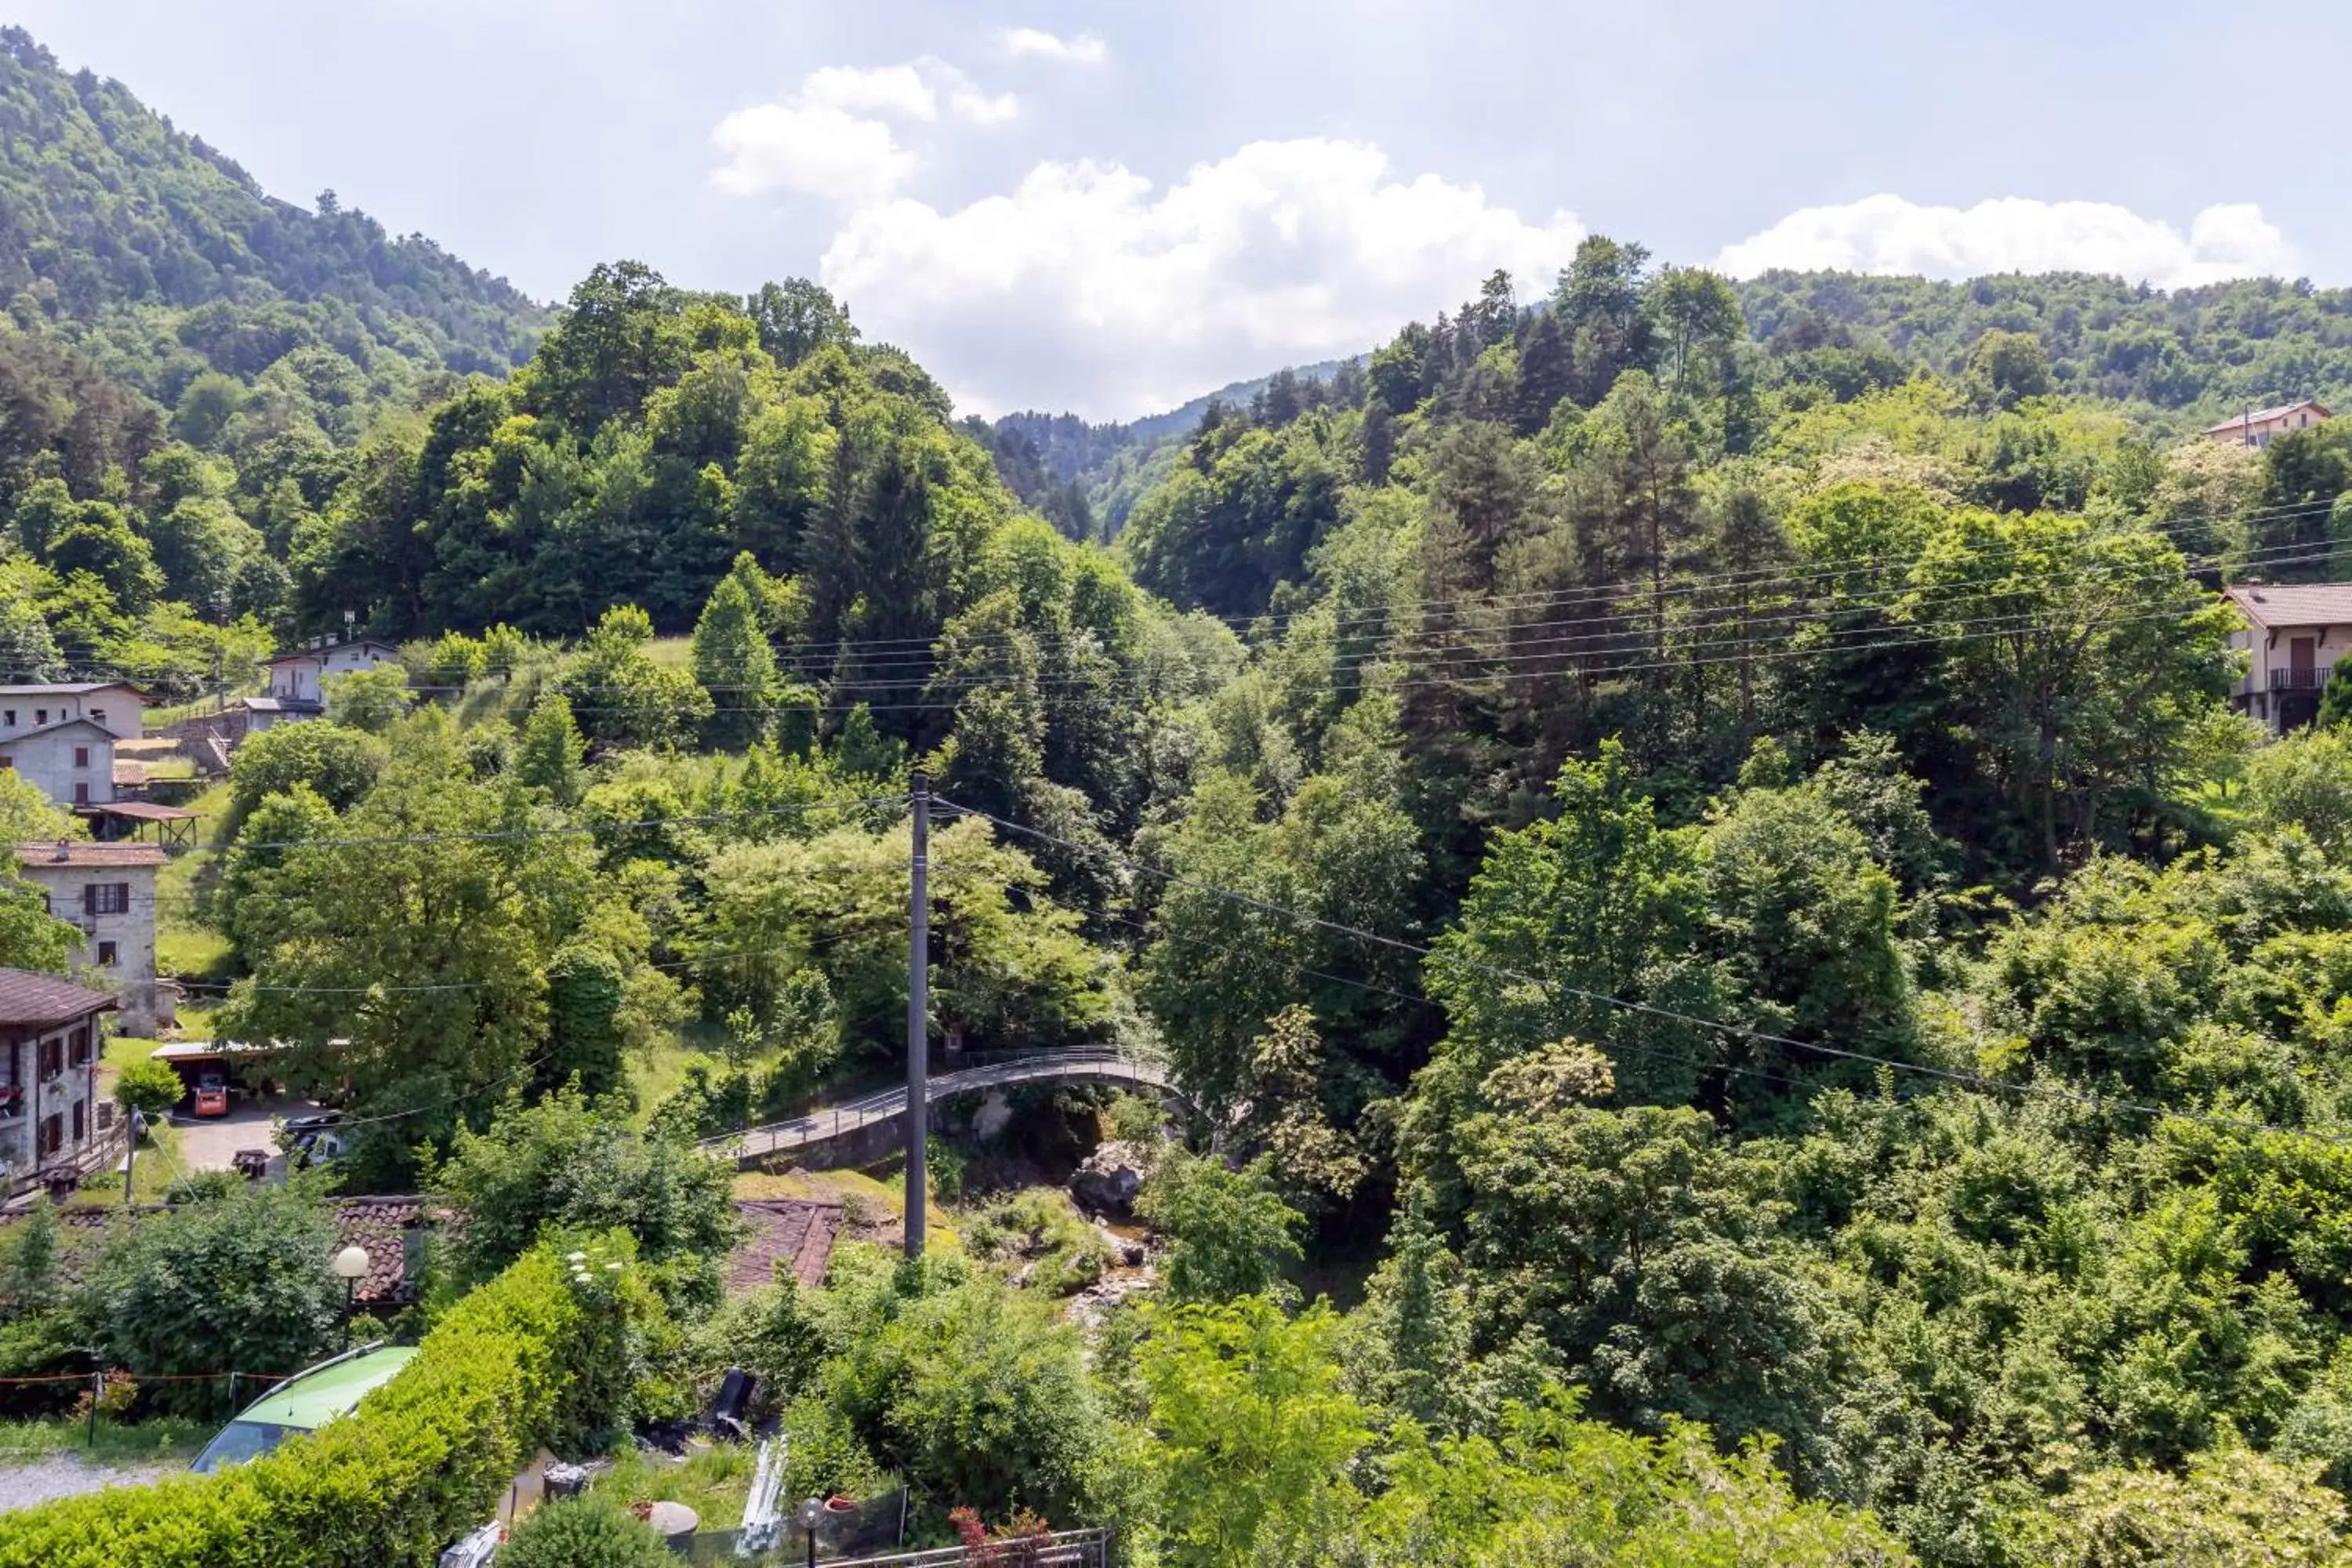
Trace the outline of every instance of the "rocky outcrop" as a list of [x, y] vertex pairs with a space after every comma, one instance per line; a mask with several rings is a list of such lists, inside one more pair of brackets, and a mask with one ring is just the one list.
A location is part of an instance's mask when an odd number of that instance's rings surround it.
[[1104, 1142], [1079, 1165], [1068, 1180], [1067, 1189], [1084, 1211], [1096, 1214], [1129, 1215], [1143, 1183], [1146, 1161], [1143, 1151], [1135, 1144], [1115, 1140]]

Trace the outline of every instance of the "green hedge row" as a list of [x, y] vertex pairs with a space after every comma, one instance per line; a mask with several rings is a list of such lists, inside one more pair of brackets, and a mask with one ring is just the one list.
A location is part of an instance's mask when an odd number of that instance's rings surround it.
[[349, 1415], [251, 1464], [213, 1476], [180, 1476], [149, 1487], [115, 1489], [0, 1516], [0, 1568], [194, 1568], [232, 1564], [287, 1568], [432, 1564], [443, 1546], [490, 1516], [516, 1472], [531, 1453], [611, 1415], [590, 1408], [612, 1384], [604, 1369], [624, 1360], [628, 1280], [626, 1237], [593, 1247], [586, 1259], [543, 1246], [457, 1303], [425, 1337], [415, 1360]]

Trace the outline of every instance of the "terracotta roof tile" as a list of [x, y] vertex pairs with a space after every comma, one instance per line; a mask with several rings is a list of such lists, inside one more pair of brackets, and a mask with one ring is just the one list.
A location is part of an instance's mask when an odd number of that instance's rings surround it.
[[42, 866], [105, 867], [162, 866], [167, 858], [157, 845], [122, 842], [102, 843], [70, 841], [65, 846], [69, 856], [61, 861], [56, 842], [19, 843], [13, 847], [16, 858], [27, 869], [36, 869]]
[[734, 1205], [738, 1216], [747, 1226], [747, 1235], [727, 1261], [726, 1289], [730, 1294], [746, 1293], [772, 1282], [778, 1264], [790, 1261], [797, 1279], [805, 1286], [822, 1284], [844, 1211], [838, 1203], [785, 1199], [782, 1200], [739, 1200]]
[[0, 967], [0, 1030], [15, 1026], [53, 1026], [95, 1012], [112, 1010], [120, 1005], [114, 996], [49, 975]]

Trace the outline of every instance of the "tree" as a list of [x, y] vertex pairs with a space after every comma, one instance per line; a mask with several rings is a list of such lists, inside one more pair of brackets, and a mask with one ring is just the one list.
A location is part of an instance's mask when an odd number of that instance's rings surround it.
[[1737, 292], [1725, 278], [1701, 268], [1665, 267], [1649, 281], [1646, 300], [1662, 325], [1667, 342], [1674, 386], [1678, 393], [1685, 388], [1694, 361], [1717, 361], [1746, 328]]
[[1983, 334], [1970, 351], [1965, 374], [1979, 403], [2006, 409], [2027, 398], [2048, 396], [2054, 388], [2047, 353], [2039, 337], [2030, 332], [1993, 330]]
[[634, 605], [608, 609], [564, 673], [559, 686], [592, 742], [611, 747], [673, 748], [696, 734], [713, 713], [714, 700], [689, 671], [656, 664], [645, 650], [654, 633], [650, 616]]
[[1237, 1172], [1227, 1168], [1221, 1160], [1173, 1152], [1157, 1163], [1139, 1198], [1136, 1210], [1171, 1238], [1165, 1275], [1171, 1298], [1179, 1301], [1222, 1302], [1280, 1290], [1280, 1264], [1303, 1256], [1295, 1235], [1305, 1218], [1272, 1191], [1272, 1156], [1263, 1154]]
[[764, 284], [746, 300], [746, 312], [757, 326], [761, 346], [782, 366], [794, 367], [824, 346], [854, 343], [859, 335], [845, 307], [836, 303], [828, 290], [809, 279], [796, 278]]
[[360, 732], [381, 735], [406, 712], [412, 699], [407, 671], [394, 664], [377, 668], [350, 672], [323, 682], [330, 721]]
[[[695, 679], [710, 697], [711, 712], [703, 724], [702, 743], [710, 750], [743, 752], [768, 737], [780, 685], [775, 658], [763, 629], [757, 602], [736, 573], [718, 583], [696, 626], [691, 643]], [[746, 566], [757, 573], [756, 563], [747, 555], [739, 558], [738, 574]]]
[[2333, 857], [2352, 849], [2352, 734], [2338, 727], [2292, 733], [2253, 753], [2245, 765], [2246, 810], [2254, 822], [2267, 830], [2297, 827]]
[[1320, 1304], [1293, 1321], [1264, 1297], [1245, 1297], [1223, 1307], [1181, 1306], [1157, 1311], [1136, 1360], [1150, 1402], [1149, 1416], [1173, 1561], [1209, 1568], [1232, 1563], [1313, 1560], [1362, 1503], [1347, 1477], [1349, 1463], [1372, 1437], [1367, 1412], [1342, 1390], [1334, 1350], [1339, 1325]]
[[[329, 1265], [336, 1242], [335, 1227], [318, 1194], [307, 1183], [243, 1185], [113, 1230], [79, 1290], [80, 1309], [108, 1362], [158, 1380], [238, 1368], [290, 1370], [310, 1364], [333, 1343], [344, 1294]], [[166, 1405], [198, 1413], [217, 1404], [217, 1386], [201, 1381], [155, 1384], [152, 1396]]]
[[1572, 396], [1584, 407], [1598, 404], [1625, 371], [1651, 367], [1658, 347], [1653, 318], [1643, 304], [1643, 279], [1650, 254], [1645, 247], [1594, 235], [1581, 240], [1570, 267], [1561, 274], [1550, 303], [1570, 350]]
[[514, 763], [516, 778], [529, 787], [544, 792], [556, 805], [568, 808], [578, 803], [583, 785], [583, 763], [587, 744], [575, 723], [569, 700], [559, 691], [544, 694], [533, 707], [521, 736]]
[[637, 1255], [672, 1300], [709, 1308], [718, 1301], [718, 1268], [737, 1239], [728, 1169], [683, 1140], [631, 1131], [626, 1102], [611, 1097], [594, 1100], [565, 1087], [526, 1107], [518, 1094], [506, 1100], [484, 1132], [459, 1128], [446, 1157], [432, 1169], [436, 1188], [467, 1215], [467, 1224], [453, 1250], [464, 1278], [478, 1281], [493, 1276], [534, 1245], [549, 1226], [578, 1232], [625, 1228], [636, 1238]]
[[378, 737], [330, 721], [274, 726], [248, 737], [236, 751], [230, 773], [230, 801], [226, 826], [233, 832], [268, 796], [289, 793], [298, 784], [309, 787], [333, 811], [351, 807], [372, 788], [385, 764], [385, 745]]

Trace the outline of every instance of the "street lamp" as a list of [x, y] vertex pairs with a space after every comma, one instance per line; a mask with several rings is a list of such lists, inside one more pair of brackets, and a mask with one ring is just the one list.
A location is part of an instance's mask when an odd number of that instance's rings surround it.
[[804, 1531], [806, 1544], [806, 1562], [810, 1568], [814, 1568], [817, 1562], [816, 1530], [824, 1510], [823, 1500], [812, 1497], [804, 1500], [799, 1510], [800, 1520]]
[[371, 1257], [363, 1247], [354, 1244], [343, 1248], [336, 1254], [332, 1261], [332, 1271], [346, 1283], [346, 1318], [351, 1316], [354, 1308], [356, 1284], [369, 1270]]

